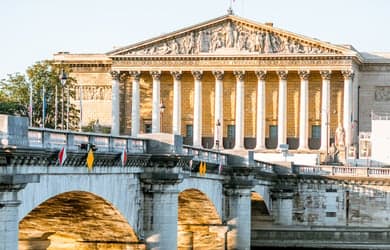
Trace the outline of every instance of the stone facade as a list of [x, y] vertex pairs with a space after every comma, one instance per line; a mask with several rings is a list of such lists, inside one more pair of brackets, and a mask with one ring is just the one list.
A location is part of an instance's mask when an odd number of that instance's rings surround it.
[[[185, 137], [185, 143], [203, 146], [207, 148], [215, 147], [217, 136], [222, 137], [221, 148], [241, 147], [241, 141], [244, 148], [271, 149], [288, 142], [290, 149], [327, 151], [334, 138], [334, 132], [340, 123], [345, 130], [347, 147], [357, 143], [358, 131], [370, 131], [370, 111], [390, 111], [390, 61], [390, 54], [376, 54], [360, 53], [350, 46], [334, 45], [279, 29], [269, 24], [256, 23], [233, 15], [227, 15], [212, 20], [133, 45], [120, 48], [103, 55], [83, 55], [61, 53], [54, 56], [54, 62], [69, 65], [72, 77], [77, 80], [76, 93], [82, 92], [82, 103], [76, 96], [75, 105], [83, 104], [83, 125], [97, 119], [102, 125], [113, 126], [113, 133], [137, 135], [141, 133], [155, 132], [178, 133]], [[222, 99], [216, 99], [217, 82], [215, 71], [221, 71]], [[238, 70], [243, 72], [243, 93], [237, 92], [238, 81], [235, 74]], [[194, 71], [202, 71], [200, 93], [195, 87]], [[258, 86], [260, 79], [256, 72], [263, 71], [264, 93], [260, 97]], [[117, 72], [118, 76], [114, 86], [109, 72]], [[221, 110], [223, 115], [219, 120], [216, 112]], [[158, 78], [153, 79], [153, 72], [158, 72]], [[160, 112], [161, 103], [165, 106], [164, 112]], [[118, 95], [119, 102], [110, 100]], [[134, 93], [139, 93], [139, 98], [133, 98]], [[152, 91], [158, 85], [158, 93]], [[136, 81], [133, 72], [138, 72]], [[258, 104], [264, 101], [263, 107]], [[216, 127], [217, 119], [220, 125]]]

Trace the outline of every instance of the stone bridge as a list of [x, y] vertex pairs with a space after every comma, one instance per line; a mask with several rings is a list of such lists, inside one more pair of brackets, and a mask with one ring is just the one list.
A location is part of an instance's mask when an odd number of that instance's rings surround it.
[[[254, 160], [252, 151], [245, 157], [181, 145], [179, 138], [166, 140], [166, 135], [151, 135], [147, 138], [137, 138], [30, 128], [18, 118], [0, 116], [2, 125], [0, 157], [0, 249], [234, 249], [255, 249], [259, 247], [300, 247], [358, 249], [390, 249], [390, 198], [389, 194], [390, 174], [387, 168], [365, 168], [333, 166], [311, 166], [279, 165]], [[90, 171], [86, 166], [87, 151], [83, 149], [85, 144], [94, 144], [97, 149], [94, 154], [94, 166]], [[67, 149], [67, 158], [62, 167], [58, 162], [58, 152], [65, 145]], [[198, 170], [201, 160], [207, 164], [206, 174], [201, 175]], [[121, 165], [121, 151], [127, 150], [128, 156], [125, 166]]]

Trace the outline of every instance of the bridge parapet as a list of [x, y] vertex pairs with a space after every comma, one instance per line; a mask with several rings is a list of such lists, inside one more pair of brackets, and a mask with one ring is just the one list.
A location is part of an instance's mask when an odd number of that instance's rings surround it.
[[204, 161], [208, 163], [218, 164], [227, 165], [227, 159], [228, 155], [227, 154], [212, 150], [194, 147], [186, 145], [184, 145], [183, 148], [183, 154], [188, 155], [193, 155], [193, 160], [198, 161]]
[[119, 152], [126, 148], [129, 153], [146, 153], [146, 139], [143, 139], [126, 136], [113, 136], [108, 134], [86, 133], [70, 131], [36, 128], [30, 127], [28, 132], [29, 146], [37, 148], [44, 148], [59, 149], [65, 146], [71, 150], [79, 150], [81, 145], [90, 143], [95, 145], [101, 152], [113, 152], [117, 151]]
[[390, 168], [382, 168], [360, 167], [355, 167], [333, 166], [293, 166], [293, 173], [298, 175], [331, 176], [338, 176], [359, 177], [386, 178], [390, 178]]

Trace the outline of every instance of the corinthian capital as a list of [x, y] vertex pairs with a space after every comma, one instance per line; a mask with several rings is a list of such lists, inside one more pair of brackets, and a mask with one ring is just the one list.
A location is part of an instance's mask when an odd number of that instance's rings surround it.
[[129, 75], [134, 78], [132, 79], [138, 81], [140, 80], [141, 72], [139, 71], [131, 71], [130, 70]]
[[181, 80], [182, 76], [182, 71], [171, 71], [171, 73], [175, 80]]
[[212, 71], [213, 74], [217, 80], [223, 80], [224, 76], [224, 71], [222, 70], [216, 70]]
[[192, 73], [195, 79], [197, 80], [201, 80], [203, 75], [203, 71], [196, 70], [198, 71], [192, 71]]
[[345, 80], [352, 80], [354, 76], [354, 74], [353, 70], [345, 70], [341, 71], [341, 72]]
[[331, 71], [329, 70], [322, 70], [324, 71], [320, 71], [321, 76], [323, 80], [330, 80], [331, 78]]
[[287, 70], [280, 70], [276, 72], [278, 73], [277, 74], [280, 80], [287, 80], [288, 72]]
[[152, 75], [153, 80], [160, 80], [161, 75], [161, 71], [150, 71], [151, 77]]
[[245, 76], [245, 71], [233, 71], [233, 73], [235, 76], [237, 80], [243, 81]]
[[112, 80], [118, 80], [119, 81], [120, 72], [118, 71], [111, 71], [110, 74], [111, 74]]
[[308, 70], [302, 70], [298, 71], [298, 74], [301, 80], [307, 80], [309, 79], [310, 71]]
[[257, 70], [259, 71], [255, 71], [256, 77], [257, 75], [258, 80], [265, 80], [267, 72], [268, 71], [262, 70]]

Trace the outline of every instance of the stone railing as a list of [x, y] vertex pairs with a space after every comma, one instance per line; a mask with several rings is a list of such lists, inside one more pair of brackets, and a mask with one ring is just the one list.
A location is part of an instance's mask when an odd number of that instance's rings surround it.
[[266, 162], [255, 160], [254, 159], [254, 164], [255, 168], [257, 168], [261, 171], [263, 172], [274, 173], [274, 167], [278, 165], [272, 163]]
[[201, 148], [194, 147], [187, 145], [183, 145], [183, 149], [182, 150], [183, 154], [188, 155], [193, 155], [193, 160], [196, 161], [202, 161], [210, 163], [226, 165], [227, 163], [227, 156], [229, 155], [213, 150], [212, 150]]
[[146, 153], [146, 140], [124, 136], [114, 136], [107, 134], [83, 133], [79, 132], [58, 130], [37, 128], [31, 128], [30, 126], [28, 133], [29, 147], [61, 149], [64, 145], [69, 150], [79, 150], [82, 144], [93, 144], [97, 148], [99, 152], [119, 152], [126, 148], [129, 153]]
[[354, 167], [332, 166], [293, 166], [293, 173], [300, 175], [306, 175], [329, 176], [341, 176], [362, 177], [371, 177], [390, 178], [390, 168], [382, 168], [360, 167]]

